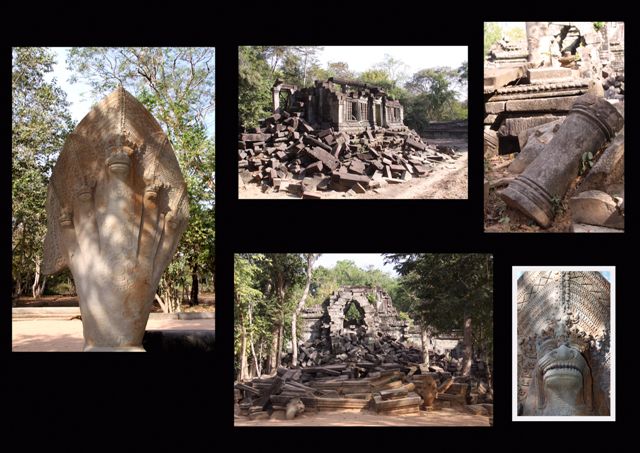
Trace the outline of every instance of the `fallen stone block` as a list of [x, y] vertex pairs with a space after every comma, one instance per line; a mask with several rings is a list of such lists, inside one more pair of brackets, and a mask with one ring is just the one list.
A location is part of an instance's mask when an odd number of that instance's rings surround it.
[[590, 190], [581, 193], [570, 199], [569, 204], [571, 210], [572, 220], [576, 223], [580, 223], [622, 229], [624, 228], [624, 217], [618, 208], [616, 201], [607, 193], [595, 190]]

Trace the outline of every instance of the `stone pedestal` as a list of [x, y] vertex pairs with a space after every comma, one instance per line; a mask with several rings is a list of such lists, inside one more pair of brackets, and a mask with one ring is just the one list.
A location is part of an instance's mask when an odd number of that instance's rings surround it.
[[603, 99], [590, 95], [583, 95], [575, 102], [570, 113], [552, 140], [546, 147], [543, 153], [538, 156], [517, 179], [512, 182], [499, 196], [511, 207], [517, 209], [533, 219], [543, 227], [549, 227], [554, 216], [554, 206], [565, 194], [572, 180], [577, 176], [579, 163], [583, 154], [587, 152], [595, 153], [605, 142], [611, 139], [623, 127], [623, 118], [614, 106]]

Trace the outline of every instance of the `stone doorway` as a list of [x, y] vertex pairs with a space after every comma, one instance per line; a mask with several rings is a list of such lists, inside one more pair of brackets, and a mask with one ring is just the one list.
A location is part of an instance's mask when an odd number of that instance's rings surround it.
[[343, 311], [344, 315], [343, 328], [351, 329], [355, 329], [361, 326], [366, 326], [365, 317], [365, 311], [355, 299], [348, 302], [345, 306]]

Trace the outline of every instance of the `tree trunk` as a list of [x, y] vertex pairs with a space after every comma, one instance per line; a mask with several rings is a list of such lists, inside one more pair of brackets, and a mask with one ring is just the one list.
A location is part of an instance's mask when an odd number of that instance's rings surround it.
[[421, 338], [423, 358], [423, 362], [422, 362], [425, 366], [429, 366], [429, 337], [427, 329], [423, 326], [422, 325], [420, 326], [421, 330]]
[[269, 353], [268, 374], [274, 374], [277, 368], [278, 348], [278, 341], [279, 327], [275, 326], [272, 332], [272, 338], [271, 347]]
[[292, 367], [297, 366], [298, 353], [297, 340], [297, 317], [301, 311], [307, 299], [310, 287], [313, 265], [317, 255], [311, 254], [307, 254], [307, 269], [306, 282], [304, 290], [300, 300], [292, 316], [291, 333], [292, 331]]
[[156, 292], [155, 296], [155, 300], [157, 301], [161, 308], [164, 314], [165, 313], [169, 313], [169, 308], [168, 306]]
[[241, 330], [241, 342], [240, 371], [239, 381], [243, 382], [248, 378], [247, 356], [246, 352], [247, 346], [247, 339], [246, 328], [244, 324], [244, 318], [241, 314], [240, 318]]
[[261, 377], [261, 369], [259, 363], [258, 358], [256, 354], [253, 336], [253, 332], [252, 313], [253, 308], [250, 303], [248, 312], [249, 320], [249, 329], [250, 327], [249, 336], [251, 352], [254, 362], [255, 369], [257, 377]]
[[464, 345], [462, 373], [463, 376], [467, 376], [470, 374], [472, 362], [472, 352], [473, 348], [472, 341], [472, 318], [467, 311], [464, 315]]
[[285, 313], [281, 312], [280, 321], [278, 329], [277, 355], [276, 358], [276, 370], [281, 365], [282, 357], [282, 353], [284, 342], [284, 326], [283, 317]]
[[197, 262], [193, 267], [192, 272], [192, 282], [191, 291], [190, 304], [191, 306], [199, 304], [198, 297], [199, 291], [198, 268]]
[[39, 298], [38, 290], [41, 273], [40, 271], [41, 267], [41, 260], [38, 258], [34, 259], [35, 269], [34, 281], [32, 287], [32, 296], [35, 300], [38, 296]]

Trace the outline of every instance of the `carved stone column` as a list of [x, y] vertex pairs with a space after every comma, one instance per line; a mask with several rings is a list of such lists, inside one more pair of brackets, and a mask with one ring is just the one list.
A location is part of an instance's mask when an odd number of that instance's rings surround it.
[[612, 138], [622, 128], [624, 120], [615, 107], [603, 99], [588, 94], [579, 98], [574, 104], [571, 111], [554, 137], [544, 150], [527, 168], [522, 174], [500, 193], [501, 198], [511, 207], [522, 212], [544, 227], [549, 227], [554, 216], [554, 204], [565, 195], [572, 180], [577, 176], [579, 163], [583, 154], [587, 152], [595, 153], [604, 143]]

